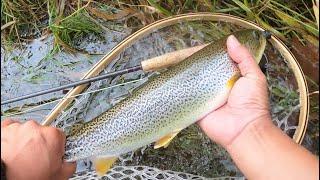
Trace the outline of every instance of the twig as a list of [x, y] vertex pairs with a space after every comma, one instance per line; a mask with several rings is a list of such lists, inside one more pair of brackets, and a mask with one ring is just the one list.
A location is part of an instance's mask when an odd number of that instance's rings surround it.
[[6, 28], [16, 23], [16, 20], [12, 20], [14, 21], [11, 21], [1, 26], [1, 31]]
[[308, 96], [314, 95], [315, 94], [319, 94], [319, 91], [315, 91], [313, 92], [308, 94]]

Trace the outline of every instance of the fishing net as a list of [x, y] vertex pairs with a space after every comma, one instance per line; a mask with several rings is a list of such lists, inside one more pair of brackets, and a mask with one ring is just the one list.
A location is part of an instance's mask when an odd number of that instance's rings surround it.
[[246, 178], [242, 177], [227, 177], [211, 178], [207, 178], [191, 174], [172, 171], [163, 171], [156, 168], [149, 167], [145, 166], [117, 166], [112, 169], [105, 175], [100, 177], [93, 171], [79, 173], [74, 176], [71, 180], [91, 180], [98, 179], [98, 178], [103, 180], [116, 179], [134, 180], [147, 179], [160, 180], [164, 179], [175, 180], [201, 180], [205, 179], [216, 180], [243, 180]]
[[[138, 150], [121, 156], [116, 164], [102, 179], [209, 179], [244, 179], [242, 174], [233, 163], [229, 155], [223, 148], [209, 140], [195, 125], [181, 132], [177, 138], [175, 138], [168, 148], [164, 150], [155, 150], [149, 145]], [[221, 23], [213, 23], [214, 27], [205, 22], [200, 22], [196, 23], [183, 23], [154, 32], [138, 41], [129, 47], [110, 63], [106, 69], [100, 73], [106, 73], [112, 70], [119, 70], [137, 65], [143, 60], [147, 59], [180, 49], [213, 41], [226, 34], [231, 33], [230, 29], [237, 30], [239, 27], [228, 25]], [[62, 112], [54, 122], [53, 125], [62, 129], [67, 133], [70, 126], [75, 123], [89, 121], [110, 108], [122, 99], [130, 95], [132, 91], [147, 82], [149, 77], [158, 73], [146, 73], [139, 71], [97, 82], [92, 83], [81, 96], [78, 96], [72, 104]], [[273, 122], [292, 138], [297, 127], [299, 111], [299, 95], [293, 73], [288, 67], [287, 63], [277, 51], [268, 43], [264, 56], [262, 68], [268, 80], [272, 115]], [[97, 177], [92, 168], [92, 161], [85, 160], [77, 163], [77, 174], [71, 179], [96, 179]], [[224, 34], [217, 33], [219, 29], [224, 29]], [[202, 30], [198, 26], [206, 26]], [[206, 32], [209, 27], [210, 33]]]

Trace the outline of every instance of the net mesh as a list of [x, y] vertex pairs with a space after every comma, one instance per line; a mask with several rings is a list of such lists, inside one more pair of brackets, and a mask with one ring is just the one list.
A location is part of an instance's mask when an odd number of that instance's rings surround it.
[[205, 179], [216, 180], [243, 180], [246, 178], [242, 177], [233, 177], [229, 176], [227, 177], [211, 178], [207, 178], [200, 176], [195, 175], [186, 173], [172, 171], [168, 170], [164, 170], [164, 171], [159, 169], [146, 166], [117, 166], [113, 168], [107, 173], [108, 174], [102, 176], [98, 176], [94, 171], [89, 171], [76, 174], [75, 176], [70, 179], [75, 180], [93, 180], [98, 179], [107, 180], [111, 179], [134, 180], [148, 179], [157, 180], [167, 179], [171, 180], [201, 180]]

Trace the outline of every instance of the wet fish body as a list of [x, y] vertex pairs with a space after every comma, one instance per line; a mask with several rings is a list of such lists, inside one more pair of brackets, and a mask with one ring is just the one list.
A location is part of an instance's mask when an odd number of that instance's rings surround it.
[[[120, 155], [134, 150], [138, 148], [157, 141], [156, 147], [166, 147], [172, 138], [180, 131], [219, 107], [225, 103], [233, 85], [240, 75], [237, 65], [230, 59], [226, 50], [226, 37], [207, 46], [180, 63], [148, 81], [146, 85], [133, 92], [131, 96], [120, 102], [112, 108], [91, 121], [71, 130], [67, 138], [65, 158], [68, 161], [74, 161], [89, 158], [96, 159], [101, 157], [106, 158], [116, 157]], [[255, 59], [259, 61], [264, 50], [266, 41], [261, 32], [250, 30], [235, 32], [236, 37], [247, 46], [254, 55]]]

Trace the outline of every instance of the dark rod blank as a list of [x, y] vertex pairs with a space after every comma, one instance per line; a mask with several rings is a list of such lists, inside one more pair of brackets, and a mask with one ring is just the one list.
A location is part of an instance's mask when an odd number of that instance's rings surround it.
[[139, 66], [136, 66], [122, 70], [117, 71], [105, 74], [91, 78], [85, 79], [75, 82], [57, 87], [52, 88], [45, 90], [44, 90], [29, 94], [19, 97], [14, 98], [1, 102], [1, 105], [3, 105], [19, 101], [34, 97], [62, 90], [80, 85], [85, 84], [104, 79], [121, 75], [137, 71], [142, 70], [142, 66], [141, 65], [137, 65]]

